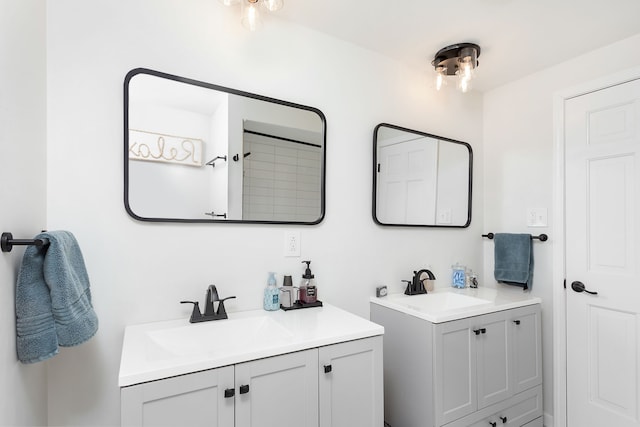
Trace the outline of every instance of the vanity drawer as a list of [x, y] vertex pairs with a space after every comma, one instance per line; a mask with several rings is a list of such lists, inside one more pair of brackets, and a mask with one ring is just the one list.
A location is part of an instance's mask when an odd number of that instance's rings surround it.
[[542, 387], [538, 386], [514, 396], [499, 404], [484, 409], [468, 416], [446, 425], [446, 427], [493, 427], [495, 422], [495, 427], [535, 427], [539, 425], [535, 423], [529, 424], [542, 416]]
[[543, 427], [543, 417], [539, 417], [534, 420], [527, 423], [522, 426], [523, 427]]

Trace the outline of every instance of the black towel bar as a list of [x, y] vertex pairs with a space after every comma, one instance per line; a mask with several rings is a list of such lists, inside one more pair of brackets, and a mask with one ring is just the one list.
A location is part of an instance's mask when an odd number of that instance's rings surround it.
[[34, 245], [38, 247], [48, 246], [49, 242], [47, 238], [39, 239], [13, 239], [12, 233], [8, 232], [3, 232], [0, 239], [0, 247], [3, 252], [10, 252], [13, 248], [13, 246], [28, 245]]
[[[541, 241], [542, 242], [547, 241], [548, 239], [548, 235], [544, 234], [540, 234], [539, 236], [531, 236], [532, 239], [536, 239]], [[492, 232], [485, 234], [482, 235], [482, 237], [486, 237], [491, 240], [492, 239], [494, 238], [494, 233], [490, 233]]]

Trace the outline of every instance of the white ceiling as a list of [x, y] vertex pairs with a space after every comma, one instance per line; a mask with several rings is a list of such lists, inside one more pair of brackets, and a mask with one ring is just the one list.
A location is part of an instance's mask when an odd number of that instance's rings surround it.
[[[640, 33], [640, 0], [389, 0], [285, 0], [285, 7], [277, 13], [288, 20], [396, 59], [408, 66], [431, 72], [430, 62], [437, 51], [445, 46], [461, 42], [473, 42], [482, 46], [474, 89], [485, 91], [627, 37]], [[616, 58], [611, 58], [611, 68], [615, 71]], [[640, 55], [639, 48], [629, 55]]]

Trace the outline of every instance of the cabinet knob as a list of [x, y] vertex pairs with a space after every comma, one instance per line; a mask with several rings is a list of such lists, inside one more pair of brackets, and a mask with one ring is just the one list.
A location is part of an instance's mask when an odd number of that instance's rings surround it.
[[229, 389], [225, 389], [224, 393], [224, 397], [227, 398], [229, 398], [234, 397], [235, 393], [235, 389], [231, 388]]
[[497, 422], [490, 421], [489, 423], [491, 427], [495, 427], [497, 426]]
[[500, 418], [503, 424], [506, 424], [507, 422], [507, 417], [505, 416], [500, 416]]
[[324, 373], [328, 373], [332, 372], [332, 365], [328, 364], [330, 365], [324, 365]]
[[481, 332], [481, 330], [479, 329], [474, 329], [473, 332], [474, 332], [476, 336], [480, 334]]
[[519, 320], [514, 320], [513, 323], [517, 325], [520, 325], [521, 321]]
[[241, 394], [245, 394], [249, 392], [249, 385], [241, 385], [239, 388], [240, 395]]
[[485, 334], [486, 332], [486, 328], [481, 328], [480, 330], [482, 334]]

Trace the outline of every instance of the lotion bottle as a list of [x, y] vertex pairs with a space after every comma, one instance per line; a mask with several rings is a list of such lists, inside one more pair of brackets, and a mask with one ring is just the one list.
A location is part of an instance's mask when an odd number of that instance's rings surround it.
[[276, 285], [275, 273], [269, 271], [269, 276], [267, 286], [264, 291], [264, 299], [263, 304], [264, 310], [270, 311], [274, 311], [280, 308], [279, 294], [279, 290]]

